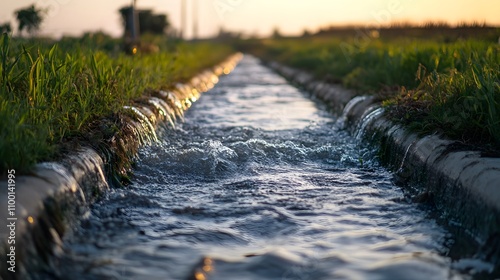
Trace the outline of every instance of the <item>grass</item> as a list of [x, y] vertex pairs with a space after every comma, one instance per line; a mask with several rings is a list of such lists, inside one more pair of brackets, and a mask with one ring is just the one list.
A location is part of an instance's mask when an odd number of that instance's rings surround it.
[[231, 48], [209, 43], [179, 43], [165, 45], [165, 51], [146, 55], [128, 56], [116, 50], [118, 45], [109, 39], [100, 37], [66, 38], [57, 43], [46, 41], [25, 41], [2, 35], [0, 45], [0, 174], [11, 168], [20, 171], [29, 170], [35, 163], [55, 158], [62, 143], [78, 138], [83, 131], [88, 131], [92, 122], [122, 111], [122, 107], [142, 95], [148, 89], [169, 89], [176, 82], [187, 80], [198, 72], [223, 60], [232, 52]]
[[254, 41], [248, 50], [266, 60], [273, 60], [314, 73], [317, 78], [332, 82], [337, 82], [363, 93], [379, 93], [382, 97], [391, 117], [423, 133], [441, 132], [451, 138], [476, 145], [487, 145], [494, 149], [500, 149], [500, 46], [496, 41], [481, 39], [456, 40], [455, 42], [446, 42], [435, 39], [421, 39], [401, 38], [393, 39], [367, 38], [341, 39], [330, 36], [288, 39]]

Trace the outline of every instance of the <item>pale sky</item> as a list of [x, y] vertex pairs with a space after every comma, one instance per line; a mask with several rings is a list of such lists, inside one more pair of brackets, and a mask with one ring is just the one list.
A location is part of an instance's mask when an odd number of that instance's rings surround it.
[[[152, 9], [156, 12], [168, 14], [173, 27], [180, 28], [181, 1], [187, 1], [188, 9], [188, 37], [192, 34], [192, 4], [198, 2], [198, 10], [199, 34], [206, 37], [216, 34], [220, 27], [233, 31], [242, 31], [247, 34], [269, 35], [276, 26], [283, 34], [292, 35], [301, 34], [304, 29], [314, 31], [321, 27], [351, 23], [370, 24], [387, 24], [394, 21], [422, 22], [427, 21], [445, 21], [453, 24], [464, 21], [470, 22], [474, 21], [485, 22], [500, 26], [500, 0], [332, 0], [137, 0], [137, 7], [143, 9]], [[17, 27], [13, 13], [17, 9], [26, 7], [33, 3], [40, 7], [50, 7], [49, 13], [42, 27], [42, 33], [57, 37], [64, 34], [79, 35], [86, 31], [102, 30], [114, 36], [121, 36], [122, 30], [118, 9], [131, 4], [132, 0], [0, 0], [0, 24], [10, 20], [13, 27]]]

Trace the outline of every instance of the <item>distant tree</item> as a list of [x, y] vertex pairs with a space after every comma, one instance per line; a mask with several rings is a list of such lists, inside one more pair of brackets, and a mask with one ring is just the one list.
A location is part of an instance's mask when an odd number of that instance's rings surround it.
[[7, 23], [1, 24], [0, 25], [0, 34], [7, 33], [7, 34], [11, 33], [12, 30], [11, 25], [8, 21]]
[[279, 29], [280, 28], [275, 27], [272, 34], [272, 38], [276, 39], [281, 38], [283, 37]]
[[37, 8], [34, 4], [26, 8], [20, 9], [14, 12], [15, 15], [18, 22], [18, 30], [21, 34], [24, 29], [32, 36], [39, 30], [42, 22], [46, 13], [46, 9]]
[[224, 27], [221, 26], [219, 29], [218, 35], [214, 38], [221, 40], [236, 39], [243, 37], [242, 36], [242, 34], [237, 32], [233, 32], [225, 30]]
[[141, 33], [164, 34], [165, 32], [170, 26], [167, 15], [161, 14], [154, 14], [149, 10], [139, 11], [139, 29]]
[[[141, 33], [164, 34], [171, 26], [167, 15], [161, 14], [153, 14], [152, 10], [138, 10], [139, 32]], [[124, 28], [124, 33], [126, 34], [130, 33], [131, 28], [129, 19], [132, 14], [131, 11], [131, 6], [120, 8], [119, 12], [121, 15]]]

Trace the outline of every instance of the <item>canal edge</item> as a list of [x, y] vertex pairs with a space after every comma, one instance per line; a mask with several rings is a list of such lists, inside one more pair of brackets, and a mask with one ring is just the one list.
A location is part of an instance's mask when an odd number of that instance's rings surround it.
[[409, 190], [419, 202], [433, 203], [442, 218], [464, 230], [469, 237], [474, 238], [481, 247], [479, 254], [496, 265], [500, 265], [500, 158], [485, 157], [478, 151], [465, 150], [456, 142], [437, 135], [419, 135], [392, 121], [385, 115], [379, 101], [374, 96], [359, 96], [354, 92], [339, 85], [316, 80], [312, 74], [272, 61], [262, 62], [293, 83], [306, 90], [315, 98], [325, 103], [338, 115], [343, 118], [348, 130], [354, 135], [363, 138], [379, 148], [382, 162], [394, 172], [395, 178], [405, 184], [410, 182], [415, 188]]
[[[50, 268], [53, 264], [53, 256], [62, 253], [62, 239], [64, 235], [70, 233], [76, 224], [88, 211], [88, 207], [112, 187], [120, 184], [116, 174], [123, 173], [126, 166], [113, 164], [113, 160], [122, 157], [132, 158], [136, 156], [139, 147], [157, 141], [156, 129], [161, 126], [175, 126], [176, 121], [182, 120], [184, 112], [204, 93], [212, 89], [219, 80], [220, 76], [230, 74], [244, 55], [240, 53], [235, 53], [222, 62], [200, 73], [185, 83], [178, 83], [172, 91], [155, 91], [148, 96], [144, 96], [129, 106], [125, 106], [127, 116], [122, 127], [124, 131], [112, 139], [102, 140], [112, 144], [106, 146], [89, 144], [71, 152], [58, 162], [46, 162], [37, 164], [31, 174], [18, 176], [14, 173], [5, 180], [0, 181], [0, 220], [5, 221], [8, 225], [0, 228], [0, 258], [1, 264], [0, 279], [30, 279], [33, 271], [44, 271], [50, 274]], [[9, 224], [13, 225], [10, 229]]]

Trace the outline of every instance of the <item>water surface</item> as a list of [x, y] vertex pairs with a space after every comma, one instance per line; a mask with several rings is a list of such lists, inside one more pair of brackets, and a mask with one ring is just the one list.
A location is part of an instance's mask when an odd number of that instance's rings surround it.
[[469, 277], [454, 270], [454, 263], [446, 256], [454, 238], [430, 216], [429, 210], [408, 200], [399, 186], [394, 186], [392, 174], [378, 164], [375, 151], [364, 146], [342, 129], [337, 119], [294, 87], [250, 57], [245, 57], [233, 73], [227, 76], [188, 111], [185, 122], [174, 129], [165, 129], [160, 132], [161, 143], [141, 150], [132, 184], [124, 189], [113, 190], [91, 210], [89, 217], [66, 243], [67, 253], [61, 258], [60, 275], [72, 275], [71, 279], [434, 279], [461, 279]]

